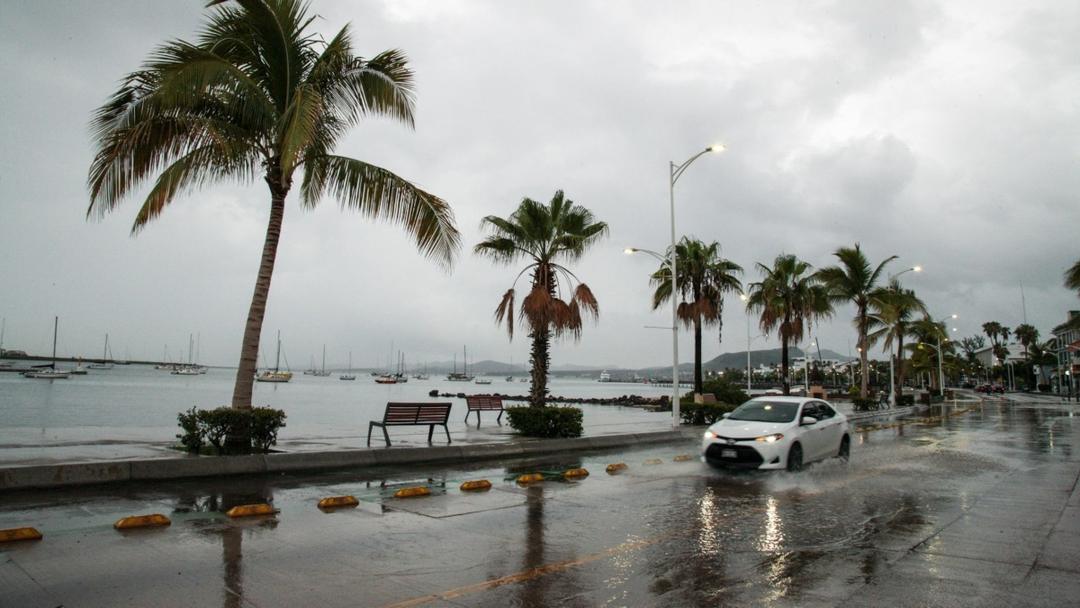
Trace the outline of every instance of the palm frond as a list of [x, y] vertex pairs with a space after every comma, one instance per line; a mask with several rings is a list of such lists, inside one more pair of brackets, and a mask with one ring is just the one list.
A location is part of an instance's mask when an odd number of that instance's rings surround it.
[[514, 327], [513, 318], [515, 291], [512, 287], [503, 296], [495, 312], [495, 320], [497, 325], [501, 324], [505, 318], [509, 336], [512, 340]]

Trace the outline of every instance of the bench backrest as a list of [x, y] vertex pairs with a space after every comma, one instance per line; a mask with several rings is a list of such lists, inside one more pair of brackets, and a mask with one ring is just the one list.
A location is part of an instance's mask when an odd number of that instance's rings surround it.
[[386, 407], [383, 422], [387, 424], [445, 424], [448, 419], [452, 403], [409, 403], [389, 402]]
[[486, 410], [503, 410], [502, 397], [484, 395], [466, 396], [466, 403], [469, 411]]

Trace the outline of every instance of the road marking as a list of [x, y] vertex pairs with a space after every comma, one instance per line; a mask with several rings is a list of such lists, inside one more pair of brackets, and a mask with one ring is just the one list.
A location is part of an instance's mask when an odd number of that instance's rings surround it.
[[596, 553], [589, 554], [580, 558], [547, 564], [498, 578], [456, 588], [442, 592], [414, 598], [382, 606], [382, 608], [411, 608], [439, 600], [449, 600], [502, 586], [531, 580], [549, 574], [563, 571], [602, 559], [637, 550], [684, 534], [686, 533], [661, 535], [645, 539], [626, 542]]

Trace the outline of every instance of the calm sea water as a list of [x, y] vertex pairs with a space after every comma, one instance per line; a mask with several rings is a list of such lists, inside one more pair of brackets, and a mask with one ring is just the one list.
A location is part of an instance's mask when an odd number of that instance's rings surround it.
[[[192, 407], [207, 408], [229, 404], [235, 375], [234, 369], [211, 369], [201, 376], [179, 376], [147, 366], [129, 365], [103, 371], [91, 370], [87, 376], [73, 376], [67, 380], [26, 379], [15, 373], [0, 373], [0, 448], [104, 442], [171, 442], [177, 431], [176, 413]], [[358, 374], [356, 381], [341, 381], [336, 374], [325, 378], [296, 374], [288, 384], [255, 383], [253, 403], [286, 410], [287, 426], [279, 435], [283, 441], [356, 436], [367, 432], [367, 420], [380, 419], [387, 401], [428, 401], [431, 389], [447, 392], [526, 394], [529, 384], [494, 378], [490, 386], [445, 381], [445, 376], [434, 376], [426, 381], [410, 379], [406, 384], [378, 385], [371, 376]], [[653, 396], [668, 394], [669, 388], [637, 384], [599, 383], [594, 380], [553, 378], [550, 385], [552, 395], [571, 397], [614, 397], [629, 394]], [[601, 420], [604, 424], [670, 418], [670, 414], [650, 413], [640, 409], [608, 406], [584, 406], [585, 424]], [[465, 413], [463, 400], [453, 399], [452, 427], [461, 426]]]

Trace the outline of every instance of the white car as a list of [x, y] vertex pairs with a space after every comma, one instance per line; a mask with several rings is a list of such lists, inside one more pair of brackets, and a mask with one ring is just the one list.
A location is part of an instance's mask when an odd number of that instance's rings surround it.
[[755, 469], [784, 469], [798, 471], [807, 463], [833, 457], [848, 459], [850, 452], [850, 427], [846, 416], [823, 400], [803, 397], [784, 397], [764, 396], [749, 400], [708, 428], [702, 442], [703, 461], [713, 465]]

